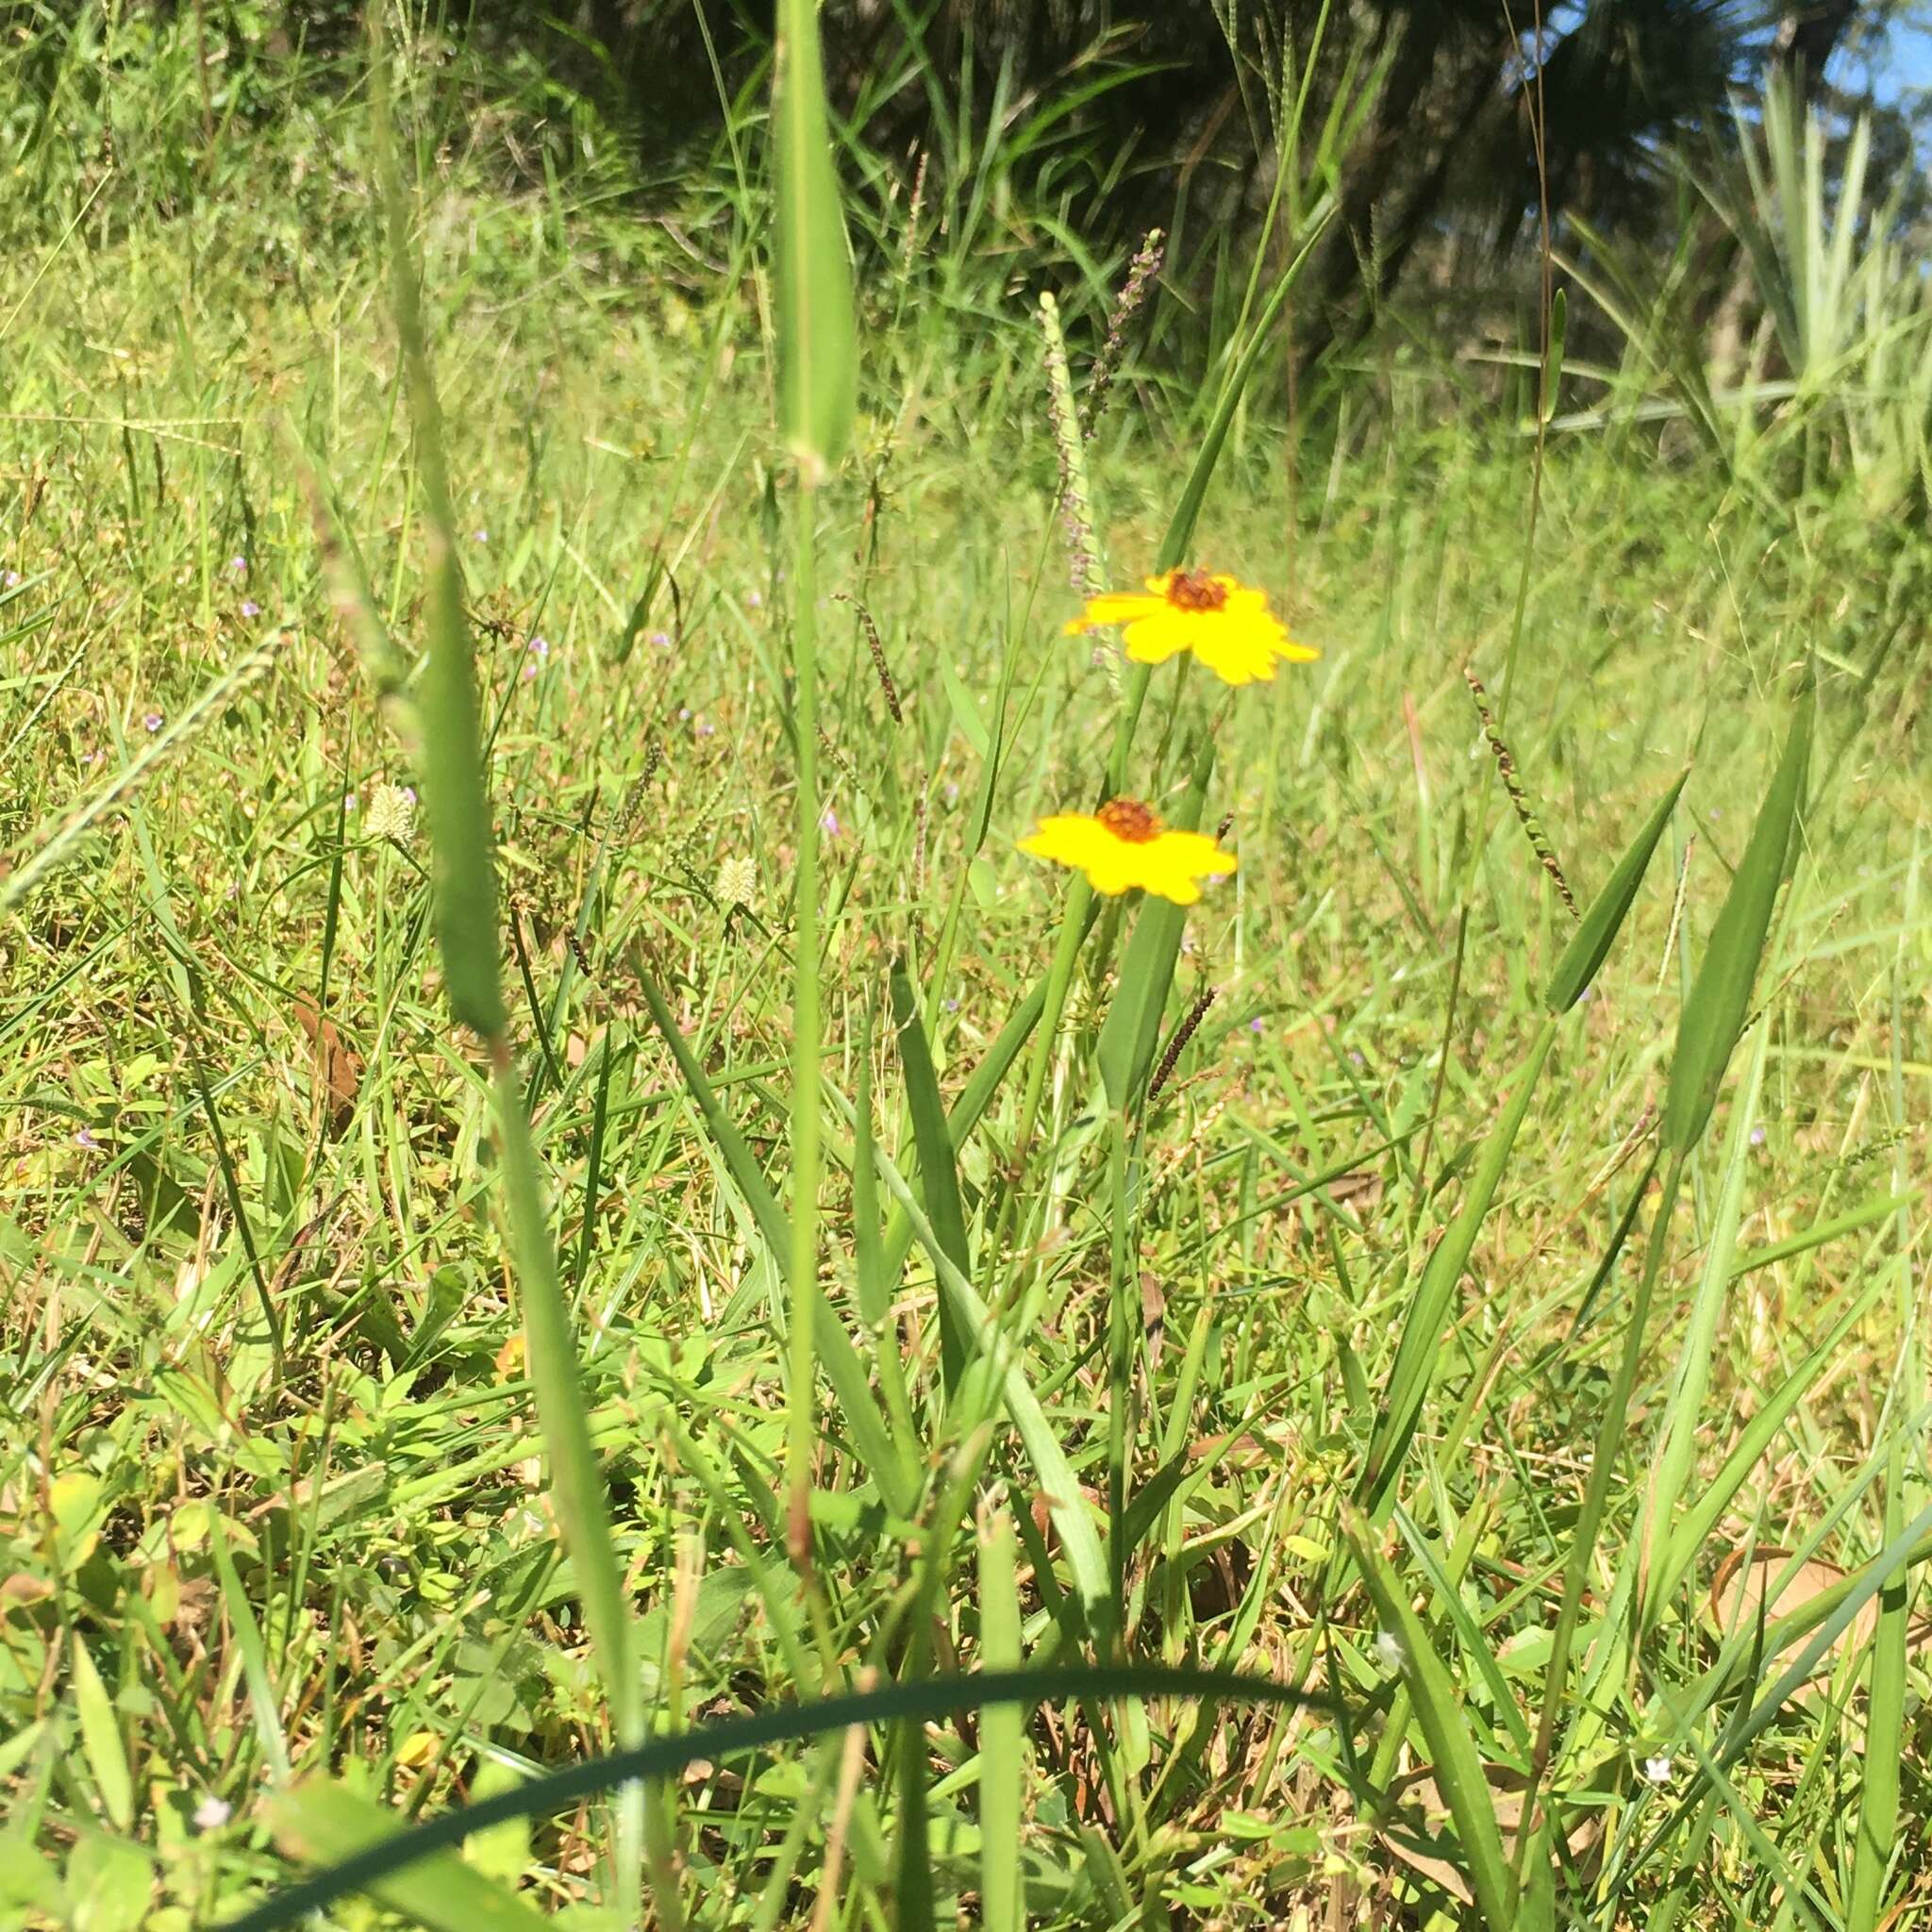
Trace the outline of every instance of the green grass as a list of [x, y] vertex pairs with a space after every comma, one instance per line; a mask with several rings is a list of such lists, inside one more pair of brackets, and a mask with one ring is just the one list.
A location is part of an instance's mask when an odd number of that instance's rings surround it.
[[[553, 1241], [533, 1243], [487, 1055], [454, 1024], [414, 790], [434, 760], [430, 522], [402, 385], [367, 100], [263, 51], [225, 72], [210, 150], [185, 26], [48, 79], [49, 36], [8, 56], [58, 112], [7, 124], [0, 1921], [185, 1927], [259, 1902], [360, 1840], [373, 1804], [421, 1818], [613, 1746], [627, 1726], [598, 1673], [628, 1646], [658, 1743], [708, 1722], [955, 1668], [1233, 1667], [1323, 1693], [1323, 1708], [1069, 1692], [713, 1760], [652, 1783], [640, 1854], [615, 1799], [575, 1800], [470, 1840], [490, 1890], [422, 1875], [331, 1923], [513, 1923], [505, 1890], [589, 1926], [1492, 1924], [1874, 1927], [1924, 1910], [1924, 768], [1902, 568], [1876, 569], [1855, 491], [1779, 499], [1670, 432], [1554, 436], [1526, 552], [1532, 441], [1444, 364], [1354, 373], [1317, 410], [1289, 466], [1270, 391], [1224, 412], [1191, 553], [1265, 586], [1323, 652], [1270, 688], [1136, 678], [1059, 627], [1074, 611], [1033, 302], [933, 223], [910, 246], [906, 198], [863, 186], [857, 447], [824, 489], [791, 491], [779, 421], [759, 125], [690, 191], [691, 224], [639, 221], [612, 160], [544, 175], [535, 95], [458, 64], [406, 67], [397, 108], [475, 656], [513, 1074], [526, 1101]], [[787, 1545], [798, 772], [791, 518], [816, 544], [823, 1020], [808, 1562]], [[1807, 805], [1716, 1110], [1671, 1194], [1639, 1196], [1707, 950], [1750, 949], [1741, 864], [1807, 665], [1818, 684]], [[1201, 824], [1229, 819], [1241, 869], [1180, 923], [1106, 904], [1090, 926], [1066, 881], [1013, 849], [1037, 814], [1091, 804], [1111, 761], [1180, 817], [1211, 739]], [[1145, 323], [1088, 461], [1098, 537], [1118, 583], [1151, 570], [1215, 420], [1226, 359], [1175, 364], [1173, 295]], [[629, 1607], [595, 1656], [522, 1322], [551, 1249]], [[1485, 684], [1546, 839], [1587, 909], [1683, 769], [1689, 783], [1589, 995], [1542, 1033], [1574, 925], [1517, 824], [1463, 679]], [[1849, 1588], [1725, 1634], [1706, 1598], [1722, 1559], [1790, 1549]], [[1078, 384], [1121, 264], [1053, 269]], [[1150, 1051], [1215, 992], [1156, 1100]]]

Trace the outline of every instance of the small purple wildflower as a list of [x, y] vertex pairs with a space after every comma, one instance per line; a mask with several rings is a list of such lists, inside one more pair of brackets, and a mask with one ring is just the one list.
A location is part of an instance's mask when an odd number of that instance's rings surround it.
[[716, 726], [711, 721], [707, 720], [701, 722], [698, 726], [698, 732], [701, 737], [708, 737], [715, 734]]
[[943, 794], [947, 804], [956, 803], [959, 795], [959, 787], [958, 783], [950, 781], [943, 787]]
[[1257, 1015], [1249, 1022], [1249, 1029], [1252, 1034], [1258, 1036], [1265, 1032], [1265, 1021]]
[[414, 788], [409, 786], [404, 786], [399, 789], [404, 799], [412, 808], [418, 802], [417, 793]]
[[99, 1144], [89, 1128], [82, 1126], [74, 1137], [76, 1144], [84, 1148], [94, 1148]]
[[668, 633], [660, 629], [649, 633], [648, 641], [654, 647], [670, 649], [672, 641]]
[[1764, 1144], [1766, 1138], [1766, 1131], [1763, 1126], [1759, 1125], [1752, 1127], [1749, 1139], [1752, 1146], [1760, 1146]]
[[761, 592], [755, 588], [748, 592], [747, 601], [749, 607], [755, 608], [761, 607], [763, 601]]
[[164, 721], [162, 714], [157, 710], [149, 710], [143, 716], [142, 722], [145, 729], [151, 734], [159, 731]]
[[693, 715], [690, 707], [681, 707], [677, 714], [680, 722], [689, 722]]
[[488, 530], [479, 529], [475, 532], [473, 541], [478, 544], [487, 544], [490, 540]]
[[841, 836], [841, 828], [836, 813], [828, 807], [821, 816], [819, 823], [821, 831], [828, 837], [835, 838]]
[[252, 599], [244, 599], [240, 608], [241, 613], [243, 618], [252, 620], [260, 614], [260, 606]]
[[1360, 1051], [1352, 1049], [1349, 1053], [1349, 1058], [1352, 1063], [1358, 1067], [1365, 1064], [1365, 1057]]
[[210, 1792], [203, 1796], [192, 1814], [192, 1821], [197, 1830], [207, 1832], [220, 1829], [228, 1823], [232, 1815], [232, 1809], [228, 1803]]
[[246, 557], [239, 554], [230, 558], [227, 568], [231, 573], [237, 575], [245, 575], [248, 566]]
[[23, 581], [21, 573], [17, 570], [9, 568], [0, 577], [0, 583], [4, 583], [5, 587], [9, 589], [16, 587]]
[[353, 810], [358, 808], [358, 794], [352, 791], [346, 795], [345, 804], [345, 808]]
[[949, 1012], [956, 1012], [959, 1010], [960, 1003], [958, 999], [950, 997], [943, 1000], [942, 1005], [945, 1010]]
[[527, 646], [529, 653], [540, 659], [547, 659], [550, 649], [549, 640], [538, 634], [529, 640]]

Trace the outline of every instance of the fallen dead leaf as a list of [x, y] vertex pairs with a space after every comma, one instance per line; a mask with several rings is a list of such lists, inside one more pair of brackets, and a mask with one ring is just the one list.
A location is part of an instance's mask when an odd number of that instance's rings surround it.
[[329, 1104], [332, 1127], [339, 1132], [346, 1125], [359, 1092], [364, 1061], [346, 1043], [334, 1023], [323, 1015], [313, 997], [306, 992], [296, 995], [293, 1008], [296, 1020], [314, 1047], [318, 1074]]

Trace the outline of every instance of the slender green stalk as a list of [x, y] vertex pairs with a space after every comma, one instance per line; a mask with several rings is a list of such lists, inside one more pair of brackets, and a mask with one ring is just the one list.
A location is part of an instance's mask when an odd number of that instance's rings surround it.
[[794, 928], [795, 946], [791, 1149], [792, 1171], [787, 1452], [787, 1532], [790, 1554], [802, 1572], [808, 1567], [810, 1549], [809, 1502], [815, 1433], [813, 1314], [818, 1291], [819, 1183], [821, 1161], [821, 1013], [818, 864], [820, 831], [814, 535], [815, 492], [802, 481], [796, 503], [793, 625], [794, 717], [797, 763], [797, 849]]

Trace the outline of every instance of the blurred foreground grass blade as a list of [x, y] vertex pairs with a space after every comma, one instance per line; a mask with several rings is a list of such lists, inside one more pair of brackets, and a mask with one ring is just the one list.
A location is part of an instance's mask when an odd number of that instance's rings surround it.
[[[501, 988], [494, 870], [470, 631], [464, 612], [439, 405], [426, 348], [415, 259], [393, 145], [389, 84], [389, 52], [377, 6], [370, 10], [375, 138], [388, 224], [389, 265], [425, 512], [430, 650], [419, 707], [436, 933], [452, 1012], [484, 1038], [491, 1065], [508, 1215], [531, 1379], [549, 1467], [553, 1503], [619, 1743], [638, 1744], [644, 1733], [643, 1680], [633, 1665], [629, 1614], [596, 1451], [593, 1446], [539, 1167], [516, 1070]], [[642, 1791], [637, 1788], [620, 1798], [617, 1880], [625, 1924], [633, 1922], [642, 1863]]]
[[1455, 1824], [1470, 1883], [1488, 1932], [1513, 1932], [1517, 1924], [1517, 1888], [1507, 1861], [1483, 1766], [1457, 1704], [1455, 1685], [1444, 1663], [1434, 1653], [1426, 1627], [1409, 1604], [1407, 1592], [1380, 1553], [1377, 1531], [1358, 1509], [1345, 1506], [1343, 1525], [1382, 1628], [1399, 1642], [1402, 1652], [1402, 1674], [1431, 1755], [1435, 1780]]
[[[1117, 988], [1098, 1040], [1097, 1058], [1109, 1100], [1115, 1109], [1124, 1114], [1138, 1102], [1150, 1074], [1189, 908], [1147, 894], [1137, 915], [1134, 930], [1122, 957]], [[1176, 829], [1194, 830], [1199, 826], [1215, 757], [1214, 739], [1204, 735], [1186, 801], [1173, 822]]]
[[1527, 1058], [1510, 1075], [1508, 1105], [1484, 1142], [1466, 1195], [1454, 1220], [1429, 1255], [1410, 1302], [1356, 1498], [1376, 1523], [1383, 1521], [1428, 1388], [1439, 1366], [1457, 1289], [1505, 1171], [1540, 1075], [1555, 1043], [1557, 1021], [1546, 1017]]
[[[919, 1184], [935, 1235], [961, 1274], [970, 1276], [971, 1265], [952, 1141], [945, 1109], [911, 983], [902, 962], [895, 962], [890, 977], [892, 1013], [919, 1164]], [[951, 1298], [941, 1295], [939, 1311], [943, 1387], [949, 1400], [956, 1393], [967, 1357], [967, 1341]]]
[[[1023, 1808], [1026, 1788], [1025, 1721], [1018, 1706], [989, 1707], [981, 1719], [979, 1794], [981, 1907], [983, 1932], [1025, 1932], [1024, 1876], [1022, 1854]], [[987, 1670], [1015, 1670], [1022, 1660], [1022, 1607], [1018, 1590], [1016, 1539], [1011, 1522], [1003, 1513], [981, 1527], [978, 1562], [981, 1662]]]
[[375, 133], [386, 221], [391, 297], [425, 509], [428, 654], [419, 696], [424, 801], [431, 837], [432, 908], [451, 1008], [458, 1021], [488, 1039], [503, 1035], [508, 1021], [501, 991], [490, 809], [480, 752], [480, 713], [455, 537], [455, 520], [444, 458], [441, 413], [428, 359], [417, 268], [391, 127], [389, 57], [378, 7], [370, 9]]
[[1681, 1016], [1661, 1126], [1663, 1143], [1681, 1155], [1695, 1145], [1708, 1122], [1730, 1057], [1747, 1017], [1751, 991], [1761, 960], [1777, 893], [1785, 876], [1801, 804], [1816, 701], [1809, 691], [1801, 698], [1781, 758], [1713, 929]]
[[[437, 1932], [535, 1932], [551, 1922], [529, 1905], [445, 1849], [431, 1852], [369, 1884], [370, 1893], [385, 1906]], [[269, 1799], [267, 1819], [277, 1844], [289, 1855], [307, 1863], [338, 1863], [404, 1834], [405, 1824], [390, 1807], [358, 1796], [341, 1785], [311, 1778]]]
[[[1032, 1668], [897, 1682], [801, 1705], [768, 1707], [575, 1764], [341, 1854], [331, 1867], [281, 1891], [227, 1924], [224, 1932], [266, 1932], [296, 1923], [350, 1892], [375, 1890], [393, 1875], [476, 1833], [517, 1819], [551, 1816], [591, 1796], [634, 1781], [675, 1776], [698, 1761], [713, 1763], [779, 1743], [808, 1740], [859, 1724], [917, 1724], [1008, 1706], [1025, 1709], [1058, 1702], [1191, 1697], [1217, 1703], [1331, 1709], [1328, 1702], [1283, 1683], [1232, 1672], [1141, 1665], [1100, 1666], [1049, 1664]], [[318, 1777], [292, 1789], [281, 1816], [305, 1817], [314, 1794], [341, 1789]]]
[[1593, 899], [1557, 963], [1545, 994], [1544, 1005], [1551, 1014], [1561, 1013], [1576, 1003], [1594, 979], [1636, 896], [1655, 849], [1666, 826], [1689, 775], [1687, 770], [1663, 797], [1624, 854], [1602, 891]]
[[856, 403], [857, 343], [851, 268], [831, 150], [814, 0], [779, 0], [774, 111], [778, 188], [776, 298], [783, 432], [808, 482], [815, 482], [840, 459], [848, 440]]
[[[896, 1445], [874, 1399], [860, 1359], [842, 1324], [822, 1292], [814, 1292], [810, 1316], [817, 1355], [832, 1386], [858, 1455], [879, 1483], [892, 1509], [907, 1515], [917, 1507], [918, 1478], [907, 1457], [912, 1445]], [[783, 1269], [792, 1237], [789, 1222], [765, 1182], [755, 1157], [719, 1103], [640, 955], [633, 949], [630, 962], [652, 1019], [672, 1052], [700, 1118], [764, 1237], [775, 1265]], [[890, 1330], [881, 1338], [881, 1347], [896, 1346]]]

